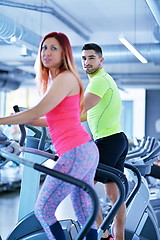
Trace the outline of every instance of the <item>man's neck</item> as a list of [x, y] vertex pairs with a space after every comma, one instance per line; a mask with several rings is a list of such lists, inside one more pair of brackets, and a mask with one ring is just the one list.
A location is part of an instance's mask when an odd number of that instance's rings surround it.
[[89, 74], [87, 75], [91, 78], [99, 72], [102, 68], [103, 67], [100, 68], [95, 72], [93, 74]]

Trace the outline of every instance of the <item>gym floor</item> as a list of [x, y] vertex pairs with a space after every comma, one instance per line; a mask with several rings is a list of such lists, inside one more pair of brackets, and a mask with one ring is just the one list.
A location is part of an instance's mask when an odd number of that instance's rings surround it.
[[17, 190], [13, 192], [1, 192], [0, 195], [0, 234], [2, 238], [2, 240], [6, 240], [6, 238], [10, 232], [14, 227], [17, 221], [18, 217], [19, 198], [19, 191]]

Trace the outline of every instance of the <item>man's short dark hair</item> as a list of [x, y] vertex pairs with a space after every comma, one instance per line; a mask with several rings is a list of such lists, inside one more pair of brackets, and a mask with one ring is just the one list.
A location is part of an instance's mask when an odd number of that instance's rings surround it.
[[98, 54], [99, 54], [101, 58], [102, 56], [102, 50], [100, 46], [94, 43], [89, 43], [85, 44], [82, 48], [82, 52], [84, 50], [93, 50]]

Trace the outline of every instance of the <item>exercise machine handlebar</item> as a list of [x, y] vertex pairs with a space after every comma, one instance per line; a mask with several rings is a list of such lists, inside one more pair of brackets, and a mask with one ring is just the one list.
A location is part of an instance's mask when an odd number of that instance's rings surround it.
[[98, 232], [100, 238], [105, 231], [105, 230], [109, 228], [109, 226], [112, 222], [114, 217], [125, 200], [128, 192], [128, 182], [124, 174], [120, 171], [109, 166], [107, 166], [101, 163], [99, 163], [98, 166], [96, 173], [99, 175], [106, 177], [106, 171], [107, 173], [107, 178], [112, 179], [117, 185], [119, 191], [119, 195], [117, 200], [110, 210], [100, 226]]
[[[38, 147], [39, 150], [43, 150], [44, 148], [45, 143], [47, 134], [46, 132], [46, 128], [45, 127], [41, 127], [41, 131], [34, 127], [35, 126], [25, 125], [19, 125], [20, 130], [21, 134], [21, 137], [19, 142], [20, 146], [23, 146], [26, 138], [26, 131], [25, 126], [29, 129], [33, 131], [35, 134], [34, 138], [35, 137], [36, 137], [40, 138], [39, 142]], [[16, 106], [13, 106], [14, 111], [16, 112], [20, 112], [19, 106], [18, 105], [14, 105]]]
[[[19, 126], [21, 133], [21, 137], [19, 141], [19, 145], [22, 146], [24, 145], [26, 136], [26, 132], [25, 128], [23, 124], [19, 125]], [[16, 113], [19, 112], [20, 112], [18, 105], [14, 105], [16, 106], [13, 106], [13, 108]]]
[[138, 152], [142, 149], [144, 148], [146, 140], [146, 137], [143, 137], [143, 138], [140, 142], [139, 146], [135, 147], [135, 149], [128, 151], [128, 155], [133, 154]]
[[145, 156], [146, 153], [150, 144], [151, 139], [152, 138], [148, 136], [145, 143], [144, 147], [138, 152], [132, 154], [131, 152], [130, 154], [126, 156], [126, 160], [132, 159], [140, 156]]

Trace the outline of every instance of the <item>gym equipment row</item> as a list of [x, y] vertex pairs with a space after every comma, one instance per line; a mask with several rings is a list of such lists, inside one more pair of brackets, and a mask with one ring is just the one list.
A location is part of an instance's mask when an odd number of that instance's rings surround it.
[[[113, 207], [110, 207], [105, 217], [103, 222], [98, 230], [99, 240], [106, 229], [110, 229], [112, 231], [114, 224], [113, 219], [121, 205], [126, 200], [127, 212], [125, 230], [125, 240], [160, 240], [159, 211], [158, 207], [160, 202], [156, 195], [156, 200], [157, 204], [155, 209], [152, 203], [150, 191], [146, 177], [150, 173], [152, 165], [158, 158], [160, 151], [160, 143], [153, 138], [148, 137], [141, 140], [139, 145], [129, 152], [126, 158], [125, 167], [126, 171], [125, 171], [128, 181], [127, 182], [124, 174], [109, 167], [99, 164], [97, 171], [100, 175], [104, 174], [110, 177], [116, 182], [119, 189], [119, 197]], [[34, 181], [36, 183], [33, 187], [32, 196], [29, 204], [26, 200], [26, 193], [28, 197], [31, 191], [27, 192], [26, 186], [33, 185], [33, 179], [31, 182], [31, 174], [36, 175], [34, 170], [32, 168], [25, 165], [24, 167], [23, 176], [21, 184], [20, 204], [19, 215], [19, 222], [8, 238], [9, 239], [47, 239], [38, 221], [35, 217], [33, 211], [38, 192], [40, 175], [38, 171]], [[17, 152], [17, 154], [23, 153], [23, 162], [30, 158], [42, 167], [47, 158], [56, 161], [57, 157], [54, 153], [51, 154], [44, 150], [45, 148], [46, 134], [46, 130], [42, 128], [41, 134], [37, 137], [26, 137], [23, 127], [21, 127], [23, 132], [21, 140], [21, 146]], [[81, 239], [76, 237], [81, 228], [76, 220], [70, 219], [61, 220], [61, 225], [63, 221], [63, 228], [66, 233], [67, 239]], [[6, 161], [12, 160], [13, 153], [4, 152], [2, 147], [0, 153], [4, 157], [1, 161], [3, 167]], [[1, 148], [5, 141], [5, 147], [14, 148], [11, 143], [2, 133], [3, 143], [0, 143]], [[18, 237], [16, 232], [23, 232], [23, 229], [26, 229], [27, 224], [27, 232]], [[33, 238], [31, 231], [33, 227], [33, 232], [37, 232]], [[36, 131], [33, 126], [31, 130]], [[74, 225], [74, 230], [70, 228]], [[26, 138], [25, 146], [23, 146]], [[129, 187], [127, 186], [129, 181]], [[37, 234], [43, 234], [41, 235], [36, 235]]]
[[[93, 189], [85, 184], [81, 181], [70, 177], [66, 175], [55, 171], [43, 165], [46, 159], [52, 159], [54, 162], [57, 158], [57, 155], [40, 150], [39, 147], [44, 148], [45, 136], [46, 133], [44, 128], [41, 135], [39, 141], [37, 141], [37, 138], [28, 138], [24, 146], [26, 135], [23, 126], [21, 126], [22, 136], [21, 135], [20, 145], [15, 142], [10, 142], [4, 134], [0, 131], [0, 144], [1, 166], [3, 166], [10, 160], [19, 164], [23, 164], [24, 166], [22, 179], [21, 184], [20, 199], [19, 216], [18, 223], [8, 237], [7, 240], [20, 239], [37, 239], [46, 240], [47, 238], [39, 222], [35, 216], [33, 211], [35, 203], [38, 193], [39, 189], [40, 177], [40, 172], [62, 179], [78, 186], [86, 191], [90, 196], [92, 200], [93, 204], [93, 211], [85, 226], [81, 227], [77, 221], [72, 219], [68, 219], [62, 220], [60, 222], [65, 233], [67, 240], [76, 239], [83, 239], [93, 222], [96, 218], [99, 207], [99, 203], [97, 195]], [[120, 172], [116, 171], [112, 172], [112, 168], [103, 169], [102, 165], [97, 171], [101, 174], [106, 175], [112, 179], [117, 183], [120, 193], [117, 201], [109, 213], [106, 219], [106, 226], [108, 227], [112, 222], [114, 217], [121, 205], [124, 201], [126, 196], [126, 187], [122, 179], [126, 177]], [[26, 186], [30, 186], [28, 190]], [[21, 154], [24, 157], [20, 157]], [[37, 172], [34, 172], [36, 168]]]

